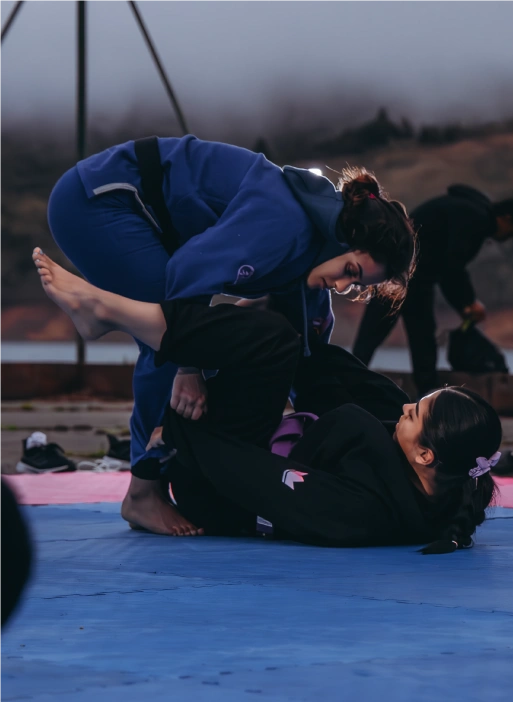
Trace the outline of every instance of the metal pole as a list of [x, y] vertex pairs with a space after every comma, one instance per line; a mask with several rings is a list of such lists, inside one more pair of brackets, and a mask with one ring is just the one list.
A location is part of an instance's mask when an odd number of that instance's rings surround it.
[[137, 7], [136, 2], [129, 0], [129, 4], [144, 37], [155, 63], [165, 87], [167, 93], [175, 109], [183, 134], [189, 133], [185, 118], [164, 69], [148, 31]]
[[77, 56], [77, 152], [78, 160], [85, 159], [86, 143], [86, 2], [83, 0], [78, 0], [77, 5], [77, 47], [78, 51]]
[[1, 32], [1, 41], [3, 42], [4, 38], [6, 35], [10, 27], [21, 7], [23, 3], [23, 0], [19, 0], [16, 4], [10, 14]]
[[[78, 0], [77, 5], [77, 134], [77, 160], [81, 160], [85, 158], [86, 148], [86, 4], [84, 0]], [[81, 336], [77, 333], [76, 341], [77, 347], [77, 357], [76, 380], [78, 388], [83, 387], [84, 383], [85, 349], [85, 343]]]

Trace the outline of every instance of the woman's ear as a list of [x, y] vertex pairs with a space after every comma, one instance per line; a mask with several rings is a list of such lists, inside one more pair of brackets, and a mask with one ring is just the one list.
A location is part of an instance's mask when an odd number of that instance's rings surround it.
[[430, 467], [435, 461], [435, 455], [431, 449], [420, 446], [417, 446], [417, 452], [415, 458], [416, 463], [422, 466], [426, 467]]

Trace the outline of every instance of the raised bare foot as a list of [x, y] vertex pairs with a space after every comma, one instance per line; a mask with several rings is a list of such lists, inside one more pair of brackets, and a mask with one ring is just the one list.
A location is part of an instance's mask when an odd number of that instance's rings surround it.
[[102, 291], [75, 275], [65, 270], [51, 259], [39, 248], [35, 248], [32, 257], [40, 276], [44, 291], [72, 320], [80, 335], [87, 340], [93, 340], [112, 330], [112, 326], [102, 317], [103, 307], [101, 301]]
[[160, 481], [143, 480], [132, 476], [131, 484], [128, 493], [122, 502], [121, 517], [126, 520], [132, 528], [146, 530], [156, 534], [174, 536], [192, 536], [203, 535], [204, 530], [196, 527], [181, 515], [177, 508], [165, 499], [160, 487]]

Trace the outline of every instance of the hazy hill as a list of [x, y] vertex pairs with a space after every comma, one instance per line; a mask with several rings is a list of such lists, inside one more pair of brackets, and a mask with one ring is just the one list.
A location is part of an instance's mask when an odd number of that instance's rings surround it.
[[[4, 339], [54, 339], [73, 338], [73, 328], [53, 305], [49, 305], [40, 288], [37, 274], [33, 270], [30, 254], [34, 245], [40, 245], [59, 261], [66, 263], [50, 236], [46, 220], [46, 203], [54, 182], [74, 162], [72, 141], [58, 146], [56, 140], [32, 142], [9, 135], [3, 137], [2, 170], [2, 335]], [[393, 140], [388, 145], [365, 152], [296, 160], [296, 165], [320, 167], [335, 183], [338, 177], [325, 166], [339, 171], [345, 164], [364, 165], [375, 173], [386, 189], [410, 209], [423, 200], [442, 193], [450, 183], [463, 182], [481, 189], [495, 200], [513, 195], [513, 133], [501, 133], [435, 146], [425, 146], [412, 139]], [[513, 242], [501, 245], [491, 242], [485, 246], [471, 268], [478, 294], [492, 312], [486, 328], [492, 337], [504, 346], [513, 346]], [[362, 308], [335, 297], [335, 304], [341, 311], [335, 339], [341, 343], [350, 343]], [[452, 326], [458, 319], [441, 302], [439, 311], [441, 326]], [[394, 344], [405, 343], [399, 328], [388, 342]], [[99, 149], [109, 143], [104, 137], [97, 140]], [[124, 134], [112, 139], [111, 144], [130, 137]]]

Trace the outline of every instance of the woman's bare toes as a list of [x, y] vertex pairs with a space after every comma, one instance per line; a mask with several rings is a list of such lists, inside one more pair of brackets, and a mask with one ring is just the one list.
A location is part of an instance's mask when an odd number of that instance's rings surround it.
[[[142, 494], [130, 490], [122, 503], [121, 516], [134, 528], [132, 524], [136, 525], [154, 533], [172, 536], [190, 536], [200, 532], [194, 525], [181, 515], [176, 507], [165, 501], [157, 484], [153, 486], [148, 485], [148, 490]], [[148, 483], [154, 481], [142, 481]]]
[[91, 285], [86, 281], [64, 269], [43, 252], [41, 248], [37, 247], [33, 251], [32, 256], [46, 294], [51, 299], [71, 318], [81, 336], [85, 339], [96, 339], [112, 329], [112, 325], [104, 319], [100, 319], [99, 310], [103, 310], [102, 297], [105, 293]]
[[35, 248], [32, 254], [32, 258], [36, 266], [39, 267], [45, 264], [48, 260], [46, 256], [40, 248]]

